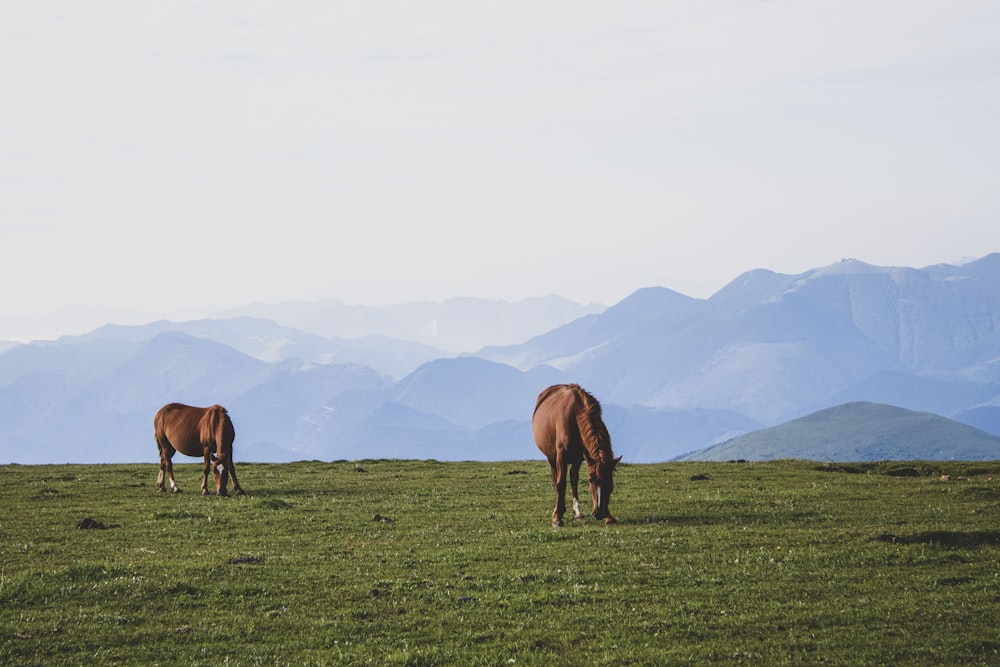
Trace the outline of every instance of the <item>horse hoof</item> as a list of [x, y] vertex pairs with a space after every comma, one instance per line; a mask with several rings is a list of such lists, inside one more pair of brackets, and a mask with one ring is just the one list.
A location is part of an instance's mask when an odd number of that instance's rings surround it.
[[559, 520], [553, 520], [552, 525], [554, 527], [563, 527], [564, 523], [561, 519]]
[[605, 525], [609, 525], [617, 523], [616, 519], [610, 516], [609, 516], [604, 519]]
[[177, 487], [175, 487], [171, 489], [171, 491], [172, 493], [177, 494], [181, 493], [181, 490]]

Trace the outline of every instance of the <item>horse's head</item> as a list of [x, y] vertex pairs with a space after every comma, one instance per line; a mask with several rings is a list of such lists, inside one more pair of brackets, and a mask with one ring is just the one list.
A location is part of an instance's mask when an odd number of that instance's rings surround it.
[[227, 462], [231, 459], [231, 453], [220, 457], [213, 455], [212, 469], [214, 474], [215, 482], [218, 496], [227, 496], [227, 486], [229, 474]]
[[227, 411], [220, 406], [214, 406], [209, 409], [212, 416], [210, 432], [215, 441], [215, 450], [212, 454], [213, 461], [212, 466], [218, 495], [223, 496], [227, 495], [227, 484], [230, 472], [232, 470], [236, 492], [240, 491], [239, 486], [236, 480], [233, 465], [233, 442], [235, 438], [235, 431]]
[[227, 495], [228, 470], [222, 463], [217, 463], [214, 468], [214, 473], [217, 491], [218, 495], [223, 496]]
[[592, 465], [588, 466], [589, 472], [589, 485], [593, 503], [593, 516], [597, 519], [603, 519], [607, 524], [615, 521], [609, 510], [609, 503], [613, 488], [613, 472], [621, 457], [614, 458], [609, 454], [599, 457]]

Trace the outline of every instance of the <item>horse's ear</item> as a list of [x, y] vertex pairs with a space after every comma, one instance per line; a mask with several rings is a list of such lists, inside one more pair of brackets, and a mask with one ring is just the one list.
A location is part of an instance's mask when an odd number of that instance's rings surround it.
[[615, 467], [621, 461], [622, 457], [623, 456], [619, 456], [613, 460]]

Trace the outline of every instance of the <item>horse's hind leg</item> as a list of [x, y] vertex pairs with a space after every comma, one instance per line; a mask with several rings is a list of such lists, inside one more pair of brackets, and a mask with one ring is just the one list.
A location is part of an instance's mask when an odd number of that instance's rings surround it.
[[159, 447], [160, 461], [156, 484], [158, 491], [165, 492], [165, 478], [166, 462], [162, 448], [163, 447]]
[[176, 484], [172, 469], [172, 457], [176, 450], [165, 439], [157, 436], [156, 439], [160, 455], [160, 467], [157, 479], [157, 487], [160, 492], [166, 491], [165, 484], [166, 478], [169, 478], [172, 493], [179, 493], [180, 491]]
[[201, 491], [202, 495], [207, 495], [208, 491], [208, 477], [212, 467], [211, 453], [207, 451], [204, 456], [203, 475], [203, 479], [201, 487]]
[[566, 468], [565, 464], [560, 461], [550, 462], [550, 466], [552, 474], [553, 482], [556, 492], [556, 503], [552, 517], [552, 525], [557, 527], [563, 525], [563, 516], [565, 512]]
[[578, 486], [580, 463], [575, 463], [570, 468], [570, 483], [572, 494], [574, 515], [576, 519], [580, 519], [584, 518], [581, 508], [578, 495]]

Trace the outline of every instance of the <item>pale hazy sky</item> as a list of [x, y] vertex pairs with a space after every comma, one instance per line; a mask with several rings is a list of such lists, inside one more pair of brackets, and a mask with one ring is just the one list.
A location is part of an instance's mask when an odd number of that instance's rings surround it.
[[137, 308], [154, 314], [289, 299], [333, 298], [374, 304], [464, 296], [516, 299], [547, 294], [611, 304], [643, 286], [663, 285], [704, 297], [745, 270], [761, 267], [792, 274], [852, 256], [874, 264], [922, 267], [1000, 251], [1000, 2], [952, 0], [798, 2], [461, 0], [339, 1], [54, 1], [5, 3], [0, 12], [0, 317], [32, 316], [71, 304]]

